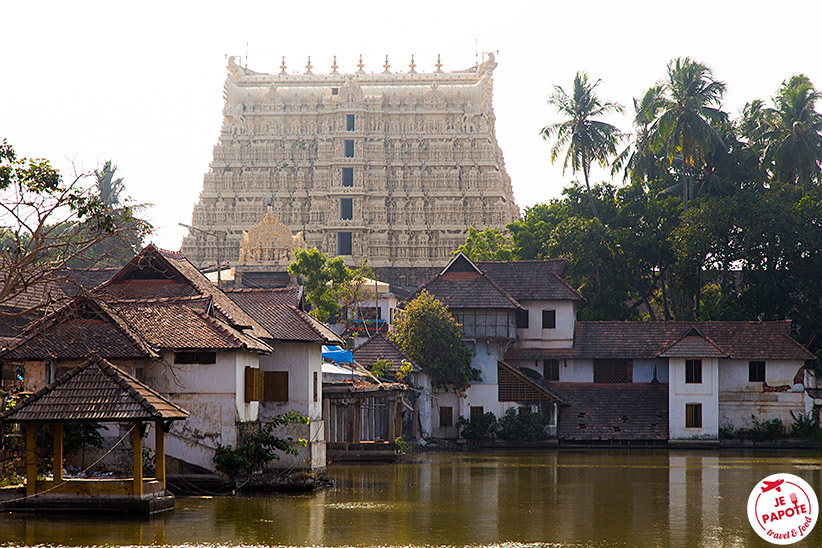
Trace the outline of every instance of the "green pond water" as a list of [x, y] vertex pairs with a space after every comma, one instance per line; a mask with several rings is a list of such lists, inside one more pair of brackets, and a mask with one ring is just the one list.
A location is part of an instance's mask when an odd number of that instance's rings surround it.
[[[220, 497], [179, 497], [174, 511], [146, 518], [117, 518], [91, 515], [73, 516], [0, 514], [0, 545], [57, 545], [290, 546], [501, 546], [512, 548], [531, 546], [572, 547], [733, 547], [770, 546], [753, 532], [747, 520], [746, 505], [749, 493], [759, 480], [776, 472], [787, 472], [802, 477], [822, 495], [822, 452], [637, 451], [586, 450], [580, 451], [485, 453], [424, 453], [411, 456], [402, 464], [329, 465], [328, 475], [336, 481], [335, 487], [309, 494]], [[817, 527], [798, 547], [822, 547], [822, 527]]]

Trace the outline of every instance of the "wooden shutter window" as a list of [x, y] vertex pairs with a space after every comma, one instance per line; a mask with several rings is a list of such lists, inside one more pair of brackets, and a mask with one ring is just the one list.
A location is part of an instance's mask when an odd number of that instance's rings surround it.
[[288, 388], [288, 372], [278, 371], [266, 371], [263, 376], [263, 401], [283, 402], [287, 402], [289, 397]]
[[262, 372], [259, 368], [245, 367], [245, 402], [260, 401], [262, 398]]

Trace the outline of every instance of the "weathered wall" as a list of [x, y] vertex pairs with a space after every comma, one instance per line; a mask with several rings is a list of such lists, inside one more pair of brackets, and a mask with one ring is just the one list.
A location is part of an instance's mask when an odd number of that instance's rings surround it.
[[[776, 392], [764, 391], [763, 382], [749, 382], [749, 362], [745, 360], [721, 360], [719, 371], [719, 419], [721, 427], [742, 428], [750, 428], [753, 424], [752, 416], [763, 422], [777, 417], [789, 428], [794, 420], [791, 414], [805, 413], [806, 397], [804, 391], [799, 392], [787, 391]], [[793, 361], [766, 361], [766, 384], [771, 387], [793, 387], [795, 377], [803, 362]]]

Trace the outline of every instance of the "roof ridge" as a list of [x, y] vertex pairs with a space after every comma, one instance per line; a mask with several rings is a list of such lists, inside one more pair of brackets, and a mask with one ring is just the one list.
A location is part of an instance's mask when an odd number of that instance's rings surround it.
[[232, 338], [235, 343], [241, 346], [249, 346], [233, 333], [229, 330], [229, 326], [223, 325], [223, 322], [217, 320], [217, 319], [198, 310], [192, 310], [193, 313], [205, 320], [211, 325], [225, 333], [228, 336]]
[[308, 320], [302, 315], [308, 316], [308, 314], [300, 310], [295, 305], [286, 304], [285, 306], [289, 308], [294, 311], [304, 324], [308, 325], [308, 326], [316, 335], [322, 339], [325, 339], [325, 337], [310, 320]]
[[378, 338], [378, 337], [384, 340], [399, 353], [410, 363], [414, 366], [418, 367], [412, 358], [405, 352], [393, 341], [387, 336], [382, 332], [376, 334], [370, 338], [354, 350], [361, 348], [367, 345]]
[[582, 296], [580, 292], [572, 286], [560, 275], [556, 273], [551, 274], [563, 285], [575, 294], [581, 299], [587, 303], [587, 299], [583, 296]]
[[110, 379], [131, 395], [136, 401], [152, 414], [156, 414], [158, 411], [155, 406], [148, 402], [144, 395], [139, 392], [122, 377], [127, 376], [132, 380], [136, 380], [126, 373], [103, 358], [98, 358], [93, 361], [103, 374], [107, 375]]
[[118, 314], [106, 303], [88, 297], [89, 300], [100, 306], [103, 310], [121, 330], [141, 348], [148, 353], [150, 357], [157, 358], [161, 357], [159, 353], [155, 350], [153, 346], [140, 335], [139, 330], [134, 329], [127, 321]]
[[137, 303], [169, 303], [200, 300], [206, 300], [212, 297], [211, 296], [202, 294], [197, 295], [162, 297], [151, 297], [141, 298], [121, 299], [119, 298], [105, 299], [105, 302], [112, 304], [118, 304], [122, 303], [126, 304]]
[[484, 272], [480, 275], [486, 279], [508, 299], [514, 304], [517, 308], [524, 309], [523, 305], [522, 305], [516, 300], [505, 290], [490, 277]]

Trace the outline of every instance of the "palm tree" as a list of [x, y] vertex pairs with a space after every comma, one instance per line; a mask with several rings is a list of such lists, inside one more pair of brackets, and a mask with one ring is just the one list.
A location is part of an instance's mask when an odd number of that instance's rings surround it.
[[106, 161], [102, 170], [95, 171], [96, 183], [97, 190], [101, 200], [110, 207], [114, 208], [121, 204], [121, 195], [125, 188], [122, 178], [114, 178], [117, 167], [112, 165], [111, 160]]
[[796, 75], [783, 82], [774, 98], [775, 109], [767, 109], [766, 128], [762, 139], [767, 143], [764, 154], [766, 162], [770, 164], [774, 179], [782, 182], [809, 185], [814, 180], [819, 181], [822, 161], [822, 116], [816, 111], [815, 103], [822, 96], [816, 90], [806, 75]]
[[653, 86], [647, 90], [641, 99], [633, 99], [635, 115], [633, 123], [635, 134], [633, 141], [613, 160], [611, 173], [613, 177], [622, 169], [624, 180], [652, 182], [662, 175], [661, 157], [653, 150], [651, 127], [656, 118], [660, 106], [661, 86]]
[[621, 113], [624, 109], [617, 103], [600, 101], [595, 91], [601, 80], [590, 82], [585, 72], [579, 72], [575, 75], [571, 96], [561, 86], [554, 86], [554, 92], [548, 99], [548, 104], [554, 106], [559, 113], [569, 117], [566, 121], [554, 123], [544, 127], [540, 132], [544, 140], [557, 138], [551, 149], [551, 160], [553, 164], [564, 152], [563, 173], [570, 166], [574, 173], [583, 172], [589, 203], [594, 217], [601, 221], [592, 196], [589, 177], [591, 163], [595, 161], [607, 168], [609, 157], [616, 155], [616, 148], [623, 135], [616, 127], [595, 118], [612, 113]]
[[724, 83], [716, 80], [711, 70], [704, 65], [686, 57], [675, 59], [669, 63], [667, 79], [661, 83], [662, 93], [659, 102], [659, 115], [651, 129], [656, 149], [665, 152], [672, 165], [676, 159], [680, 167], [683, 196], [683, 209], [687, 210], [692, 191], [687, 175], [704, 162], [705, 155], [718, 145], [725, 146], [722, 139], [715, 127], [727, 121], [727, 114], [719, 109], [725, 89]]

